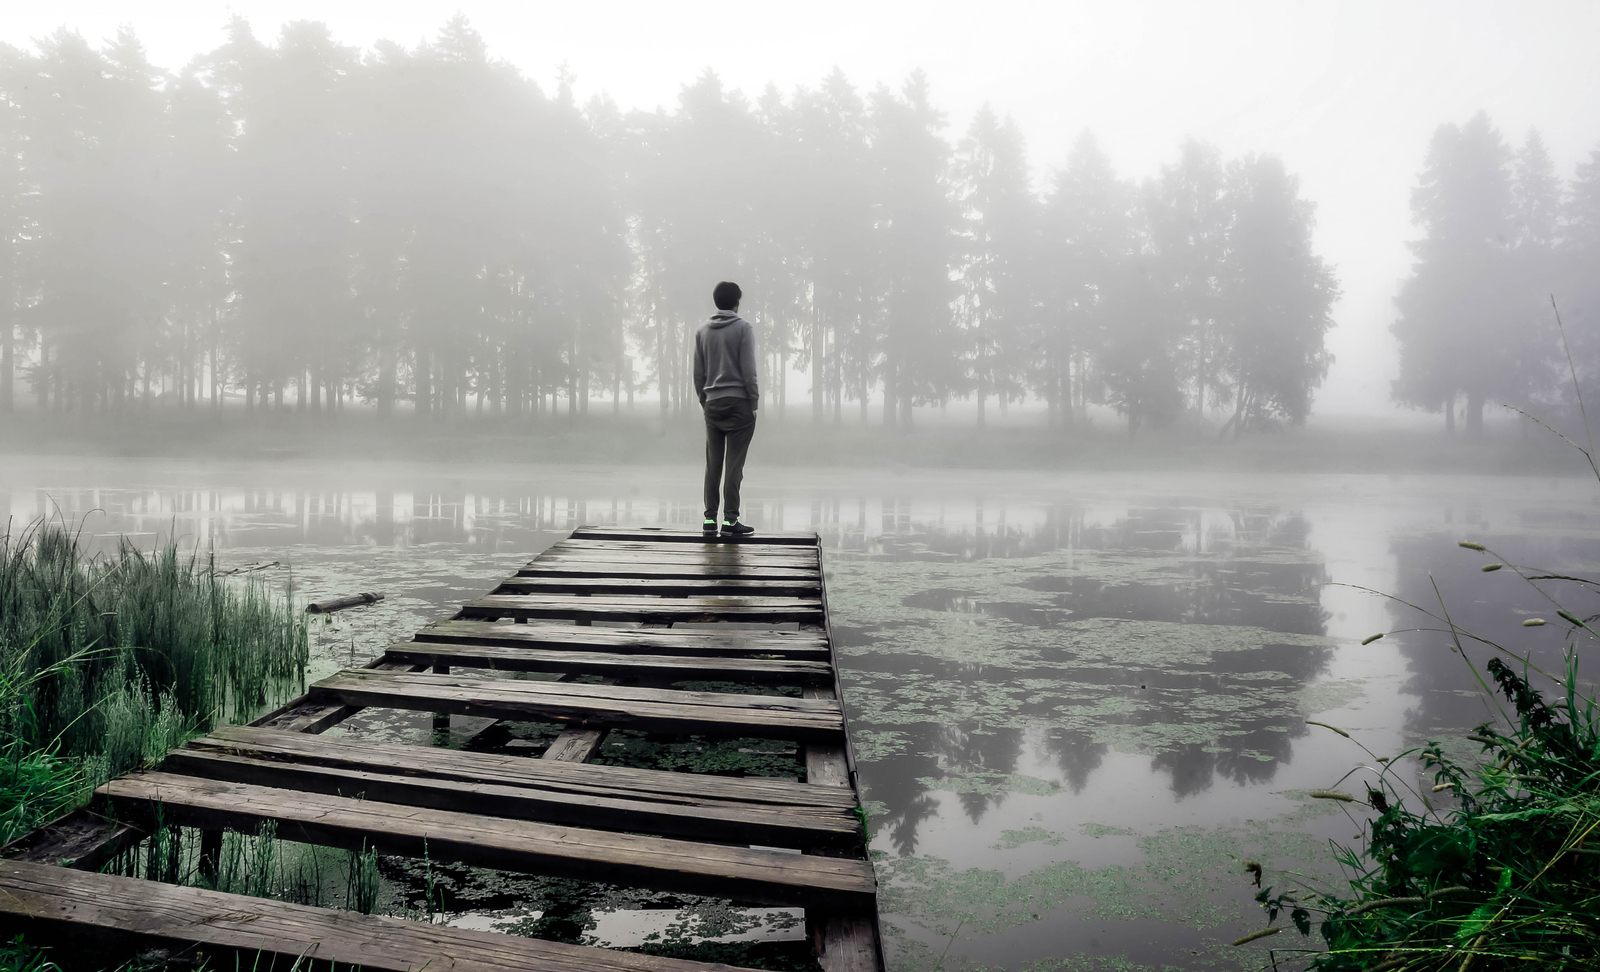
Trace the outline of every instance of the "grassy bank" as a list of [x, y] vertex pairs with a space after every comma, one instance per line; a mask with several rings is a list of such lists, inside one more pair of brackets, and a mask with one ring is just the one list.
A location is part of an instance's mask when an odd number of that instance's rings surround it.
[[224, 579], [198, 554], [183, 556], [174, 544], [146, 553], [123, 541], [114, 556], [89, 559], [77, 536], [57, 524], [37, 523], [14, 535], [0, 537], [0, 843], [85, 800], [96, 785], [162, 754], [188, 736], [222, 722], [243, 719], [302, 690], [307, 660], [307, 632], [287, 597], [275, 596], [258, 584]]
[[[1485, 694], [1499, 699], [1500, 720], [1478, 726], [1465, 736], [1482, 754], [1475, 760], [1454, 759], [1438, 741], [1391, 759], [1371, 754], [1373, 762], [1353, 770], [1338, 786], [1365, 779], [1365, 794], [1334, 790], [1312, 794], [1363, 809], [1364, 843], [1336, 851], [1349, 885], [1336, 888], [1266, 887], [1258, 896], [1273, 923], [1282, 915], [1306, 938], [1320, 937], [1322, 949], [1272, 948], [1271, 967], [1302, 966], [1322, 972], [1496, 972], [1514, 969], [1578, 970], [1600, 968], [1600, 705], [1579, 691], [1579, 657], [1596, 649], [1600, 614], [1586, 617], [1558, 607], [1555, 612], [1571, 628], [1564, 671], [1540, 672], [1514, 649], [1474, 636], [1451, 623], [1447, 611], [1427, 612], [1452, 639], [1455, 652], [1470, 666], [1465, 647], [1475, 642], [1497, 653], [1473, 672]], [[1484, 571], [1514, 570], [1534, 585], [1555, 582], [1592, 594], [1600, 584], [1491, 561]], [[1408, 779], [1399, 769], [1409, 756], [1421, 762], [1422, 773]], [[1281, 930], [1276, 924], [1234, 944], [1243, 946]], [[1461, 546], [1493, 556], [1479, 544], [1463, 541]], [[1543, 626], [1544, 619], [1527, 619], [1525, 626]], [[1541, 693], [1533, 680], [1554, 687]]]

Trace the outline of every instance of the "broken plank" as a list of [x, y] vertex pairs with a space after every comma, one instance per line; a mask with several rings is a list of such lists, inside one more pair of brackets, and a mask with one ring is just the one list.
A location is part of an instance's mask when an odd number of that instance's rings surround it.
[[806, 700], [782, 696], [762, 696], [548, 682], [346, 670], [314, 684], [311, 697], [356, 706], [375, 706], [528, 721], [574, 721], [593, 727], [626, 728], [649, 732], [840, 742], [843, 737], [843, 715], [836, 701]]
[[568, 790], [580, 794], [673, 801], [693, 805], [749, 804], [812, 808], [820, 812], [850, 812], [856, 804], [852, 793], [785, 780], [755, 777], [739, 778], [604, 765], [553, 763], [496, 753], [479, 753], [260, 729], [246, 726], [220, 727], [209, 735], [190, 742], [187, 747], [273, 760], [472, 782]]
[[849, 813], [822, 814], [769, 806], [684, 804], [634, 797], [601, 796], [565, 788], [543, 788], [410, 777], [392, 772], [312, 766], [197, 748], [175, 749], [161, 766], [162, 771], [209, 779], [481, 815], [695, 839], [800, 848], [821, 844], [859, 843], [859, 822]]
[[786, 580], [733, 578], [667, 578], [561, 577], [516, 575], [505, 580], [491, 593], [500, 594], [566, 593], [597, 594], [642, 594], [654, 596], [745, 595], [784, 597], [819, 597], [820, 585], [818, 578]]
[[714, 895], [763, 904], [870, 907], [877, 887], [870, 862], [619, 833], [562, 825], [506, 819], [145, 771], [112, 781], [97, 789], [96, 796], [127, 815], [160, 813], [165, 822], [210, 829], [224, 828], [253, 833], [263, 822], [274, 821], [278, 838], [338, 847], [452, 861], [480, 867], [642, 886], [669, 892]]
[[709, 658], [466, 645], [416, 641], [391, 645], [385, 654], [390, 659], [412, 663], [510, 671], [551, 672], [618, 677], [638, 677], [660, 682], [688, 680], [719, 680], [798, 685], [832, 681], [832, 667], [823, 662], [782, 659]]
[[619, 595], [586, 597], [566, 595], [490, 595], [468, 602], [461, 608], [463, 618], [514, 618], [535, 619], [633, 621], [669, 620], [678, 622], [735, 621], [778, 623], [814, 621], [820, 617], [820, 600], [807, 598], [730, 597], [663, 598]]
[[733, 543], [743, 545], [770, 545], [819, 546], [819, 536], [813, 532], [777, 532], [759, 531], [751, 535], [729, 536], [695, 530], [670, 528], [640, 527], [629, 528], [594, 526], [580, 526], [570, 535], [575, 539], [612, 540], [649, 540], [667, 542], [706, 543]]
[[106, 818], [87, 809], [79, 808], [38, 827], [0, 848], [0, 857], [10, 860], [61, 866], [85, 870], [98, 870], [120, 853], [146, 836], [144, 830], [126, 823]]
[[585, 763], [594, 755], [609, 734], [609, 730], [604, 728], [569, 727], [562, 730], [539, 758], [543, 760], [576, 763]]
[[308, 906], [106, 874], [75, 872], [38, 864], [0, 861], [0, 922], [7, 938], [20, 933], [31, 943], [55, 941], [52, 958], [77, 950], [92, 962], [104, 961], [107, 946], [130, 948], [202, 946], [206, 952], [241, 952], [248, 967], [251, 956], [278, 956], [288, 967], [306, 961], [388, 972], [413, 972], [418, 969], [447, 969], [456, 972], [646, 972], [738, 972], [729, 967], [603, 949]]
[[830, 655], [825, 639], [813, 632], [747, 630], [722, 632], [703, 629], [601, 628], [560, 625], [514, 625], [472, 620], [452, 620], [432, 623], [415, 633], [414, 641], [491, 645], [540, 649], [570, 649], [625, 654], [682, 655], [709, 657], [773, 657], [827, 661]]
[[[296, 732], [320, 733], [352, 716], [359, 708], [331, 702], [314, 700], [308, 695], [299, 698], [251, 722], [251, 726]], [[418, 671], [422, 666], [407, 662], [391, 661], [379, 656], [364, 667], [369, 670], [386, 671]]]

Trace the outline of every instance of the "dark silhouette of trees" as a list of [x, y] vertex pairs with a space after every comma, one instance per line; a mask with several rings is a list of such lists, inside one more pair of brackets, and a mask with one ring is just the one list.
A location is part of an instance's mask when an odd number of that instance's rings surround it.
[[1550, 298], [1556, 296], [1568, 324], [1566, 337], [1583, 384], [1593, 384], [1600, 359], [1600, 315], [1596, 314], [1595, 268], [1600, 257], [1600, 191], [1596, 191], [1595, 157], [1580, 166], [1565, 194], [1540, 134], [1530, 130], [1521, 149], [1512, 150], [1482, 111], [1463, 125], [1446, 124], [1436, 131], [1412, 201], [1413, 217], [1424, 236], [1410, 245], [1417, 260], [1396, 301], [1400, 316], [1392, 328], [1401, 345], [1401, 371], [1393, 389], [1396, 401], [1430, 411], [1444, 410], [1447, 430], [1454, 432], [1456, 403], [1464, 398], [1468, 432], [1482, 435], [1484, 403], [1492, 401], [1525, 409], [1554, 404], [1571, 394], [1561, 337]]
[[[690, 409], [688, 342], [716, 279], [743, 282], [777, 411], [791, 370], [807, 374], [814, 422], [842, 421], [850, 401], [864, 423], [880, 397], [884, 425], [909, 428], [914, 407], [973, 399], [979, 416], [1037, 395], [1062, 429], [1099, 403], [1125, 414], [1130, 430], [1231, 407], [1234, 430], [1303, 420], [1328, 362], [1321, 342], [1334, 281], [1309, 247], [1310, 209], [1275, 159], [1226, 160], [1196, 141], [1141, 191], [1119, 178], [1087, 132], [1042, 192], [1035, 189], [1021, 132], [986, 105], [954, 139], [920, 71], [898, 88], [861, 93], [836, 69], [814, 86], [747, 99], [709, 71], [685, 86], [671, 109], [624, 112], [602, 97], [579, 107], [566, 75], [548, 92], [489, 55], [483, 40], [460, 15], [414, 48], [383, 41], [364, 51], [338, 43], [322, 23], [293, 22], [268, 41], [235, 18], [222, 45], [174, 74], [150, 65], [131, 30], [98, 49], [64, 30], [26, 50], [0, 48], [0, 409], [30, 390], [42, 410], [96, 414], [158, 408], [335, 418], [356, 402], [384, 417], [529, 423], [651, 393], [667, 416]], [[1556, 246], [1548, 153], [1530, 141], [1515, 195], [1528, 254]]]
[[1299, 425], [1311, 410], [1311, 393], [1325, 375], [1331, 359], [1324, 346], [1324, 336], [1332, 324], [1331, 308], [1339, 293], [1332, 271], [1312, 250], [1313, 205], [1298, 196], [1298, 182], [1276, 157], [1251, 156], [1234, 162], [1228, 170], [1223, 202], [1231, 216], [1217, 290], [1218, 315], [1211, 378], [1220, 401], [1233, 401], [1234, 410], [1226, 425], [1237, 436], [1248, 429], [1280, 418]]

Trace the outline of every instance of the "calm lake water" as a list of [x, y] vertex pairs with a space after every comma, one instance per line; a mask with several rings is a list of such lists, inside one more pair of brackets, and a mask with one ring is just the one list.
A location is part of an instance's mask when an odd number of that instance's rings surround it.
[[[1448, 637], [1417, 612], [1347, 585], [1383, 591], [1437, 611], [1441, 597], [1456, 624], [1550, 662], [1563, 652], [1566, 625], [1522, 628], [1521, 621], [1556, 609], [1511, 571], [1480, 572], [1494, 558], [1457, 548], [1459, 538], [1486, 541], [1506, 560], [1600, 575], [1600, 486], [1576, 479], [1318, 475], [888, 472], [751, 468], [746, 520], [759, 528], [820, 531], [852, 730], [869, 807], [892, 963], [898, 970], [1257, 968], [1298, 945], [1293, 932], [1237, 949], [1226, 943], [1265, 924], [1243, 862], [1260, 861], [1277, 887], [1310, 885], [1332, 869], [1330, 842], [1353, 843], [1361, 819], [1307, 792], [1336, 785], [1358, 793], [1373, 761], [1434, 738], [1469, 753], [1460, 731], [1495, 716]], [[580, 523], [657, 524], [697, 521], [697, 468], [156, 461], [0, 458], [0, 507], [21, 523], [58, 513], [100, 539], [124, 533], [146, 547], [169, 535], [214, 550], [218, 565], [294, 586], [296, 598], [381, 590], [385, 602], [314, 622], [313, 677], [365, 660], [493, 584]], [[1594, 612], [1573, 590], [1550, 589], [1578, 614]], [[1308, 718], [1340, 726], [1354, 741], [1305, 723]], [[1418, 767], [1402, 760], [1394, 772], [1415, 782]]]

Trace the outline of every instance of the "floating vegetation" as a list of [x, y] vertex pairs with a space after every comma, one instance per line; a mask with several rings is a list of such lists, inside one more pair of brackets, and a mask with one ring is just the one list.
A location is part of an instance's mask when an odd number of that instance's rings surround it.
[[0, 843], [82, 800], [97, 784], [162, 755], [185, 738], [221, 722], [244, 719], [304, 689], [308, 634], [286, 595], [279, 597], [256, 581], [223, 579], [209, 559], [181, 555], [174, 542], [146, 554], [124, 539], [112, 557], [88, 558], [78, 536], [58, 524], [37, 522], [18, 534], [0, 535]]

